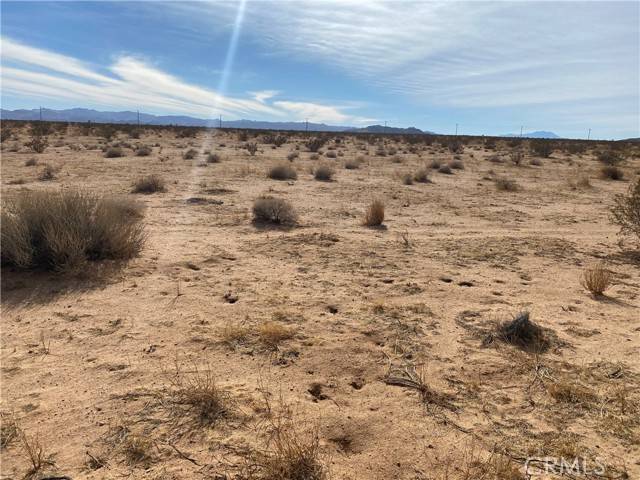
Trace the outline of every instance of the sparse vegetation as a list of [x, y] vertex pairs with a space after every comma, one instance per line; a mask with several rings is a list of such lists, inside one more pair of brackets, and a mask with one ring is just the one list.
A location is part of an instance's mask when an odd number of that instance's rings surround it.
[[383, 200], [377, 199], [372, 201], [370, 205], [367, 207], [364, 218], [363, 223], [365, 226], [372, 227], [380, 226], [383, 224], [385, 217], [385, 206]]
[[120, 147], [110, 147], [105, 151], [105, 155], [104, 153], [105, 158], [117, 158], [122, 157], [124, 156], [124, 152], [122, 148]]
[[612, 165], [608, 165], [601, 168], [601, 175], [603, 179], [615, 180], [618, 181], [624, 179], [624, 174], [623, 170], [618, 167]]
[[141, 210], [137, 203], [128, 200], [104, 197], [86, 192], [69, 190], [57, 191], [24, 191], [3, 200], [2, 217], [2, 264], [25, 268], [38, 268], [57, 271], [68, 271], [84, 266], [88, 261], [111, 260], [127, 260], [136, 256], [142, 249], [145, 239]]
[[614, 204], [611, 210], [612, 218], [613, 222], [621, 227], [620, 233], [623, 235], [634, 235], [640, 241], [640, 179], [637, 179], [635, 183], [630, 186], [627, 195], [616, 195], [614, 199]]
[[154, 174], [142, 177], [141, 177], [135, 181], [132, 189], [132, 193], [139, 193], [148, 194], [162, 192], [166, 192], [166, 183], [163, 178], [157, 175]]
[[183, 154], [183, 158], [187, 160], [190, 160], [195, 158], [198, 152], [194, 149], [189, 149]]
[[586, 269], [583, 272], [581, 280], [581, 285], [595, 296], [600, 296], [610, 287], [612, 279], [611, 273], [603, 264], [599, 263], [594, 266]]
[[267, 174], [268, 178], [276, 180], [293, 180], [297, 179], [297, 173], [294, 167], [288, 164], [281, 164], [271, 167]]
[[286, 200], [269, 196], [264, 196], [255, 200], [253, 206], [253, 218], [255, 223], [268, 223], [277, 225], [292, 226], [297, 222], [297, 215], [292, 205]]
[[503, 191], [514, 192], [519, 190], [519, 187], [516, 181], [506, 178], [500, 177], [495, 179], [495, 183], [496, 187], [499, 191]]
[[315, 179], [321, 181], [332, 181], [333, 177], [335, 173], [334, 169], [328, 165], [320, 165], [315, 169], [314, 176]]
[[139, 157], [143, 157], [151, 155], [152, 151], [151, 147], [145, 146], [141, 146], [136, 149], [135, 154], [135, 155]]
[[39, 181], [50, 181], [55, 180], [57, 171], [56, 168], [51, 165], [47, 164], [45, 164], [38, 177]]

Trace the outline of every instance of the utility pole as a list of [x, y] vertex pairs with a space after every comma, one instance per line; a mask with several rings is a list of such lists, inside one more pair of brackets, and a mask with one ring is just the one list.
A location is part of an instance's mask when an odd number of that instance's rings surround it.
[[40, 105], [39, 110], [39, 119], [41, 123], [42, 120], [42, 108]]
[[308, 117], [305, 121], [305, 132], [308, 132]]
[[591, 128], [589, 128], [588, 132], [588, 136], [587, 140], [590, 140]]
[[387, 121], [385, 121], [384, 124], [384, 133], [387, 133]]
[[140, 113], [138, 109], [137, 112], [137, 126], [140, 127]]
[[458, 123], [456, 123], [455, 134], [456, 137], [458, 134]]
[[220, 113], [219, 118], [219, 129], [223, 128], [222, 127], [222, 116]]
[[522, 138], [523, 132], [523, 126], [521, 126], [520, 134], [520, 138]]

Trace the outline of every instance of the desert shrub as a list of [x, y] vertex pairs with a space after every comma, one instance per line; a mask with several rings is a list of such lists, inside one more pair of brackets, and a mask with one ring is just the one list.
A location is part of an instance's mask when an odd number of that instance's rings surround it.
[[269, 196], [264, 196], [255, 200], [252, 208], [253, 214], [253, 221], [256, 223], [269, 223], [279, 225], [294, 225], [297, 221], [297, 215], [292, 205], [286, 200]]
[[542, 161], [538, 158], [532, 158], [529, 162], [530, 165], [535, 166], [542, 166]]
[[580, 155], [586, 152], [586, 145], [582, 143], [578, 142], [570, 142], [565, 145], [565, 149], [569, 154], [576, 155]]
[[60, 191], [47, 190], [43, 191], [24, 191], [3, 201], [1, 229], [2, 253], [2, 264], [25, 268], [39, 268], [58, 271], [66, 271], [81, 267], [88, 262], [108, 259], [117, 260], [126, 260], [138, 255], [144, 244], [145, 238], [140, 205], [130, 200], [104, 197], [83, 191], [66, 190]]
[[614, 150], [609, 149], [607, 150], [603, 150], [597, 153], [597, 160], [606, 165], [616, 165], [622, 161], [621, 156]]
[[434, 169], [439, 169], [441, 165], [440, 161], [436, 160], [432, 160], [429, 164], [429, 168]]
[[[496, 335], [497, 339], [520, 347], [526, 349], [536, 351], [545, 351], [549, 346], [549, 340], [545, 338], [544, 331], [540, 326], [530, 320], [530, 312], [524, 311], [515, 316], [512, 320], [499, 324], [497, 330]], [[489, 340], [485, 339], [485, 344]]]
[[117, 132], [117, 130], [112, 125], [104, 124], [97, 128], [97, 135], [102, 137], [108, 141], [110, 141], [114, 137]]
[[356, 159], [349, 159], [345, 161], [344, 168], [350, 170], [355, 169], [359, 169], [360, 167], [360, 162]]
[[603, 179], [618, 180], [622, 180], [624, 176], [624, 171], [619, 168], [615, 166], [611, 165], [607, 165], [601, 168], [601, 175]]
[[209, 153], [207, 156], [206, 162], [209, 163], [220, 163], [221, 159], [220, 155], [216, 153]]
[[25, 166], [29, 167], [30, 166], [35, 166], [38, 164], [38, 160], [36, 158], [33, 158], [29, 159], [25, 162]]
[[189, 149], [183, 154], [183, 158], [189, 160], [194, 159], [196, 156], [198, 152], [194, 149]]
[[292, 338], [295, 334], [294, 330], [278, 322], [268, 321], [261, 324], [258, 328], [258, 334], [260, 342], [266, 347], [275, 351], [283, 341]]
[[298, 158], [299, 156], [299, 152], [295, 151], [291, 151], [287, 156], [287, 160], [292, 161]]
[[489, 162], [494, 163], [504, 163], [504, 160], [497, 154], [493, 154], [489, 156], [488, 155], [487, 159]]
[[451, 153], [463, 153], [464, 149], [464, 146], [462, 142], [458, 140], [452, 140], [447, 143], [447, 147]]
[[614, 204], [611, 210], [611, 217], [613, 222], [621, 227], [620, 233], [624, 235], [635, 235], [640, 241], [640, 178], [635, 183], [630, 186], [627, 195], [616, 195], [614, 198]]
[[337, 153], [335, 151], [329, 150], [331, 151], [327, 151], [325, 155], [326, 155], [327, 158], [337, 158]]
[[166, 183], [163, 178], [154, 174], [138, 178], [134, 183], [132, 190], [132, 193], [138, 193], [149, 194], [159, 192], [166, 192]]
[[464, 170], [464, 164], [461, 160], [455, 159], [450, 162], [449, 163], [449, 167], [452, 169]]
[[386, 150], [382, 147], [378, 147], [376, 150], [375, 155], [377, 156], [381, 156], [383, 157], [387, 155], [387, 154]]
[[245, 144], [245, 148], [251, 156], [255, 156], [258, 150], [258, 146], [257, 143], [254, 142], [250, 142]]
[[553, 151], [553, 147], [550, 141], [540, 139], [542, 140], [534, 140], [530, 142], [531, 149], [533, 153], [540, 157], [545, 158], [549, 157]]
[[524, 155], [522, 151], [517, 150], [510, 152], [510, 161], [515, 165], [519, 167], [524, 159]]
[[152, 151], [151, 147], [145, 146], [141, 146], [136, 149], [135, 154], [136, 156], [141, 157], [147, 156], [151, 155]]
[[55, 167], [52, 166], [48, 164], [45, 164], [43, 168], [38, 177], [39, 180], [44, 181], [50, 181], [55, 179], [57, 171], [56, 171]]
[[495, 183], [496, 187], [499, 191], [507, 191], [511, 192], [518, 191], [519, 187], [516, 181], [509, 179], [500, 177], [495, 179]]
[[453, 172], [450, 166], [448, 165], [442, 165], [438, 168], [438, 172], [444, 174], [453, 174]]
[[238, 135], [238, 140], [241, 142], [245, 142], [247, 141], [249, 137], [248, 132], [244, 131], [240, 131]]
[[305, 145], [310, 152], [318, 152], [319, 149], [324, 145], [325, 141], [325, 139], [321, 137], [315, 137], [308, 140]]
[[430, 172], [429, 169], [425, 168], [420, 168], [414, 175], [414, 180], [419, 183], [431, 183], [431, 181], [429, 177]]
[[315, 169], [314, 176], [315, 179], [321, 181], [331, 181], [333, 176], [335, 172], [331, 166], [327, 165], [320, 165]]
[[413, 175], [410, 173], [406, 173], [401, 176], [402, 183], [405, 185], [412, 185], [413, 183]]
[[3, 125], [0, 129], [0, 143], [3, 143], [8, 140], [13, 136], [13, 131], [9, 128]]
[[591, 185], [589, 177], [585, 175], [580, 175], [575, 179], [569, 179], [568, 182], [569, 186], [572, 190], [585, 189], [591, 188]]
[[36, 129], [32, 129], [31, 136], [29, 142], [24, 144], [34, 152], [40, 154], [45, 151], [48, 145], [48, 141], [46, 136], [44, 136], [41, 132]]
[[366, 226], [379, 226], [383, 223], [385, 216], [385, 206], [383, 200], [376, 199], [368, 206], [362, 223]]
[[106, 158], [114, 158], [123, 157], [124, 155], [123, 149], [120, 147], [108, 147], [104, 154], [105, 159]]
[[287, 164], [282, 164], [271, 167], [267, 174], [268, 178], [276, 180], [293, 180], [297, 179], [297, 173], [295, 169], [291, 165]]
[[581, 279], [581, 285], [594, 295], [598, 296], [602, 295], [607, 288], [611, 285], [612, 276], [610, 271], [606, 269], [602, 263], [599, 263], [594, 266], [584, 270]]
[[403, 159], [398, 155], [394, 155], [391, 159], [391, 162], [394, 163], [398, 164], [403, 163]]

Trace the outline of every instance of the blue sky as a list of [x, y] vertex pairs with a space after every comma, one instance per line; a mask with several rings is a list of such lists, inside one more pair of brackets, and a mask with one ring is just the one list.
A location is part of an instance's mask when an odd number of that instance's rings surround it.
[[584, 138], [591, 127], [594, 138], [640, 137], [640, 2], [501, 1], [497, 2], [356, 1], [279, 1], [249, 0], [218, 2], [76, 2], [2, 2], [2, 108], [47, 108], [85, 107], [106, 110], [137, 110], [158, 114], [185, 114], [200, 117], [286, 121], [312, 120], [337, 125], [363, 125], [388, 122], [389, 126], [412, 126], [441, 133], [453, 133], [458, 122], [460, 133], [482, 135], [546, 129], [567, 137]]

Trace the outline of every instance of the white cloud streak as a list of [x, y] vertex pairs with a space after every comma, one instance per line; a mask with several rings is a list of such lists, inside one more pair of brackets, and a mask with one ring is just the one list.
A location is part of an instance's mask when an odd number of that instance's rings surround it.
[[140, 108], [155, 113], [177, 113], [203, 116], [207, 118], [221, 114], [228, 118], [274, 119], [281, 120], [301, 120], [304, 115], [315, 121], [328, 122], [359, 123], [360, 117], [343, 113], [340, 107], [305, 102], [304, 111], [295, 107], [296, 103], [284, 101], [268, 103], [279, 91], [265, 91], [248, 93], [246, 99], [222, 95], [211, 89], [191, 84], [131, 56], [120, 56], [107, 69], [113, 76], [98, 73], [97, 69], [72, 57], [22, 44], [2, 36], [1, 46], [2, 64], [1, 76], [3, 92], [19, 96], [36, 97], [45, 99], [77, 101], [81, 106], [88, 103], [103, 105], [110, 108]]

